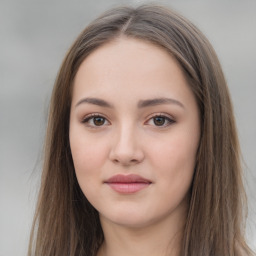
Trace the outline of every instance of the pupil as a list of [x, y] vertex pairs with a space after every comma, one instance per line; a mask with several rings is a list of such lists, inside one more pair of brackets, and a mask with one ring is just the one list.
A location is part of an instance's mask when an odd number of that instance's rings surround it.
[[94, 123], [96, 126], [100, 126], [103, 125], [105, 120], [103, 119], [105, 118], [99, 117], [95, 117], [94, 119]]
[[163, 117], [155, 117], [154, 120], [154, 124], [158, 126], [162, 126], [165, 122], [165, 118]]

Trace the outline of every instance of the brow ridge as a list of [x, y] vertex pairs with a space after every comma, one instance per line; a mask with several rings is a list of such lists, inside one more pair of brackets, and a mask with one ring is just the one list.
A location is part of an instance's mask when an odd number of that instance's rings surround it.
[[80, 104], [87, 103], [100, 106], [102, 107], [106, 107], [111, 108], [113, 107], [111, 104], [106, 101], [102, 99], [96, 98], [91, 98], [87, 97], [89, 98], [84, 98], [79, 101], [78, 102], [76, 105], [76, 107], [80, 105]]
[[170, 98], [153, 98], [155, 99], [140, 100], [138, 103], [138, 108], [141, 108], [153, 106], [165, 104], [175, 104], [183, 108], [184, 108], [184, 106], [180, 101]]
[[[165, 104], [175, 104], [183, 108], [184, 108], [184, 106], [180, 101], [170, 98], [153, 98], [155, 99], [140, 100], [137, 105], [139, 109], [140, 108], [143, 108], [148, 107]], [[76, 107], [81, 104], [86, 103], [96, 105], [103, 107], [113, 108], [113, 106], [105, 100], [97, 98], [93, 98], [87, 97], [89, 98], [84, 98], [77, 102]]]

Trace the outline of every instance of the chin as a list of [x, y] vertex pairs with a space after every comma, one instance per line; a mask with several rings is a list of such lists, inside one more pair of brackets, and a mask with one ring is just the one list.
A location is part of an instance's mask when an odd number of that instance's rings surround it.
[[139, 212], [124, 211], [120, 212], [116, 212], [113, 216], [113, 212], [109, 215], [102, 216], [100, 213], [100, 216], [101, 222], [107, 222], [111, 225], [112, 224], [132, 229], [138, 229], [148, 227], [158, 222], [161, 222], [161, 220], [166, 218], [166, 216], [151, 216], [150, 217], [149, 212]]
[[[130, 228], [141, 228], [146, 226], [150, 224], [150, 222], [152, 222], [149, 217], [148, 214], [144, 214], [136, 212], [127, 211], [123, 211], [121, 212], [116, 212], [116, 214], [113, 214], [113, 211], [109, 216], [108, 214], [104, 215], [100, 214], [100, 218], [101, 222], [106, 222], [125, 227]], [[147, 216], [147, 219], [144, 217]]]

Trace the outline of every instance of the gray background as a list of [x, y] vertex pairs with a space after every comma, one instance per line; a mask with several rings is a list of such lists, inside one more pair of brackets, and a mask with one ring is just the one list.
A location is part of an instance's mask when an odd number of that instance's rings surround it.
[[[52, 87], [59, 67], [67, 49], [86, 24], [107, 8], [124, 3], [138, 4], [143, 1], [100, 1], [64, 0], [60, 1], [48, 0], [35, 1], [19, 0], [0, 0], [0, 7], [0, 152], [0, 256], [17, 256], [26, 254], [29, 235], [39, 182], [41, 167], [42, 144], [45, 132], [47, 109]], [[255, 207], [256, 181], [256, 159], [255, 155], [256, 133], [256, 85], [256, 0], [221, 0], [215, 1], [199, 0], [183, 1], [156, 1], [169, 5], [194, 22], [207, 36], [215, 48], [222, 64], [232, 95], [244, 159], [246, 176], [245, 180], [249, 198], [249, 218], [247, 228], [247, 235], [249, 243], [256, 249], [256, 211]]]

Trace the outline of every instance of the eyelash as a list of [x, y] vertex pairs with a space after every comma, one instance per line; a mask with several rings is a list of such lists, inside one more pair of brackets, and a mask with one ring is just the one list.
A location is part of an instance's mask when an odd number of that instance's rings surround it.
[[[106, 125], [106, 121], [108, 126], [110, 123], [103, 115], [96, 113], [86, 116], [82, 121], [82, 123], [86, 124], [86, 126], [93, 128], [99, 128]], [[155, 114], [150, 117], [145, 123], [146, 125], [150, 125], [149, 123], [152, 119], [152, 121], [155, 124], [151, 124], [156, 127], [163, 128], [167, 127], [176, 122], [170, 117], [165, 114], [159, 113], [160, 114]], [[153, 120], [157, 118], [163, 118], [164, 120], [164, 124], [162, 125], [156, 125], [155, 120]], [[96, 118], [101, 118], [104, 123], [101, 125], [96, 125], [95, 122]], [[90, 123], [91, 120], [94, 123]]]
[[97, 118], [102, 118], [104, 121], [104, 125], [107, 120], [108, 124], [109, 122], [105, 117], [100, 114], [96, 113], [92, 114], [91, 114], [85, 117], [82, 121], [82, 123], [83, 123], [90, 127], [95, 128], [103, 126], [103, 125], [97, 125], [94, 123], [95, 124], [91, 124], [88, 122], [93, 121]]
[[[146, 124], [150, 122], [148, 121], [151, 121], [151, 119], [153, 123], [154, 121], [154, 124], [153, 124], [155, 127], [164, 128], [169, 126], [173, 124], [174, 123], [176, 122], [168, 115], [160, 113], [156, 114], [155, 114], [150, 117], [146, 123]], [[156, 125], [155, 121], [153, 120], [155, 119], [157, 118], [164, 118], [164, 124], [162, 125]]]

